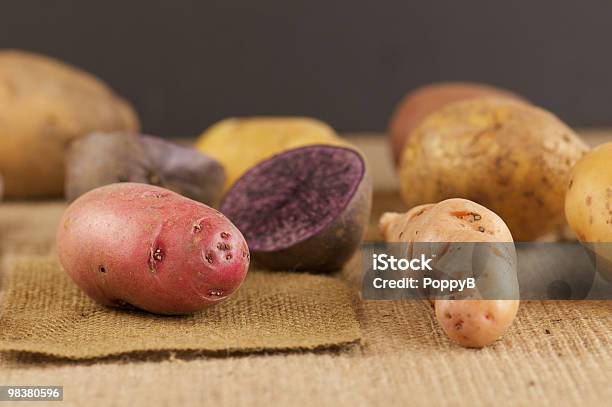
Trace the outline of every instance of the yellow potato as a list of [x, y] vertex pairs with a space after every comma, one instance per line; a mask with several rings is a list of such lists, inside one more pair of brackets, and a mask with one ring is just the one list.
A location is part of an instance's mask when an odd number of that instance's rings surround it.
[[254, 117], [250, 118], [232, 118], [223, 120], [213, 125], [200, 136], [196, 143], [196, 147], [202, 152], [211, 156], [219, 161], [224, 165], [226, 172], [226, 190], [245, 172], [258, 163], [280, 152], [294, 148], [316, 144], [322, 144], [346, 146], [348, 143], [339, 138], [332, 128], [323, 122], [314, 119], [298, 117]]
[[135, 132], [139, 127], [138, 119], [131, 106], [97, 78], [78, 69], [48, 57], [20, 51], [0, 50], [0, 146], [0, 172], [4, 177], [6, 198], [20, 198], [58, 196], [63, 192], [65, 149], [71, 140], [97, 130], [104, 131], [122, 130]]
[[469, 199], [485, 206], [501, 216], [517, 241], [529, 241], [562, 229], [565, 224], [563, 202], [570, 169], [587, 150], [585, 143], [567, 126], [549, 112], [539, 108], [507, 99], [483, 98], [452, 103], [427, 116], [411, 135], [403, 151], [400, 167], [400, 186], [403, 199], [409, 207], [456, 197]]
[[[580, 241], [587, 243], [595, 243], [594, 248], [600, 260], [612, 262], [612, 143], [607, 143], [592, 150], [576, 163], [571, 172], [565, 202], [565, 212], [568, 223]], [[600, 263], [598, 268], [604, 276], [612, 281], [612, 267], [602, 267], [604, 263]]]
[[608, 143], [595, 148], [578, 161], [571, 172], [565, 202], [565, 210], [567, 221], [579, 240], [586, 242], [612, 242], [612, 143]]

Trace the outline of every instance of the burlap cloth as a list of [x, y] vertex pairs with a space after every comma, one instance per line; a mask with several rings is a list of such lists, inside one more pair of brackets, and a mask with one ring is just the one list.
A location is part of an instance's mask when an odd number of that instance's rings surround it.
[[[503, 339], [482, 350], [465, 349], [452, 344], [441, 331], [427, 306], [415, 301], [380, 302], [370, 301], [356, 304], [362, 339], [360, 345], [332, 351], [301, 352], [218, 356], [183, 354], [136, 356], [85, 363], [54, 360], [39, 356], [0, 356], [0, 384], [59, 384], [65, 386], [65, 405], [143, 406], [156, 405], [329, 405], [340, 406], [379, 405], [383, 406], [428, 405], [484, 406], [495, 405], [547, 405], [554, 406], [575, 405], [610, 406], [612, 398], [612, 305], [608, 302], [534, 302], [522, 304], [516, 321]], [[401, 209], [395, 196], [378, 194], [373, 219], [384, 209]], [[344, 279], [357, 287], [359, 276], [356, 267], [350, 267], [335, 278]], [[40, 241], [35, 249], [19, 248], [18, 253], [47, 254], [36, 251], [46, 246]], [[373, 229], [369, 234], [370, 240], [377, 237]], [[44, 231], [32, 229], [32, 233], [49, 234]]]
[[116, 310], [98, 305], [81, 292], [61, 268], [55, 259], [28, 259], [17, 263], [5, 290], [4, 307], [0, 307], [0, 351], [21, 351], [77, 359], [101, 357], [132, 352], [175, 350], [190, 350], [228, 353], [296, 349], [314, 349], [353, 343], [361, 337], [353, 306], [354, 295], [344, 282], [332, 278], [304, 274], [251, 271], [239, 291], [226, 302], [191, 316], [173, 317], [158, 316], [142, 312]]

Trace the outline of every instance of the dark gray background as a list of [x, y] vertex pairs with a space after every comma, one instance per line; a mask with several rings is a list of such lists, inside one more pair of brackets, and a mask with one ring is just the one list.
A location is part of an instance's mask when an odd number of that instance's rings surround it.
[[341, 131], [384, 130], [394, 105], [407, 90], [428, 82], [442, 80], [466, 80], [487, 82], [512, 89], [554, 112], [574, 126], [612, 126], [612, 1], [491, 1], [363, 1], [315, 0], [300, 2], [285, 0], [196, 1], [192, 0], [148, 1], [21, 0], [0, 2], [0, 47], [20, 48], [41, 52], [66, 60], [100, 76], [137, 106], [146, 131], [164, 136], [187, 136], [195, 134], [222, 117], [261, 114], [305, 115], [321, 118]]

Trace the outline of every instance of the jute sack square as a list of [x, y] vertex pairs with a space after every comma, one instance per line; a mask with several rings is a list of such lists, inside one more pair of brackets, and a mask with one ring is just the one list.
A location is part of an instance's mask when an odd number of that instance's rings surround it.
[[1, 202], [0, 207], [0, 256], [34, 255], [38, 256], [47, 255], [53, 252], [55, 244], [55, 235], [60, 218], [66, 206], [65, 202], [55, 201], [31, 202]]
[[355, 343], [360, 340], [360, 329], [354, 310], [355, 294], [343, 281], [329, 277], [295, 273], [251, 271], [239, 291], [225, 302], [194, 315], [175, 317], [154, 315], [144, 312], [112, 309], [97, 304], [91, 300], [73, 283], [54, 258], [31, 257], [16, 263], [6, 282], [4, 299], [0, 309], [0, 351], [25, 352], [72, 359], [89, 359], [136, 352], [177, 351], [198, 351], [220, 353], [329, 348]]

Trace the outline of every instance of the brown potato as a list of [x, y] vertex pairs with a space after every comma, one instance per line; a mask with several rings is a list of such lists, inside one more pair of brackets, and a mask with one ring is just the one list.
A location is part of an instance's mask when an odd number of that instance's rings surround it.
[[420, 87], [408, 93], [400, 102], [396, 108], [390, 121], [388, 133], [390, 138], [391, 151], [396, 165], [399, 164], [402, 151], [411, 133], [427, 115], [451, 103], [463, 100], [484, 97], [494, 97], [507, 98], [519, 101], [527, 102], [524, 98], [510, 91], [484, 84], [463, 82], [441, 82]]
[[78, 69], [48, 57], [20, 51], [0, 50], [0, 151], [0, 172], [4, 174], [6, 198], [23, 198], [57, 196], [63, 194], [65, 148], [70, 141], [94, 131], [112, 131], [117, 130], [136, 131], [139, 127], [138, 119], [132, 107], [97, 78]]
[[507, 100], [482, 98], [453, 103], [428, 116], [413, 132], [403, 152], [400, 169], [400, 188], [403, 199], [409, 207], [456, 197], [472, 200], [489, 208], [503, 218], [517, 241], [530, 241], [561, 229], [565, 224], [563, 204], [570, 168], [587, 150], [587, 146], [571, 129], [550, 113], [534, 106]]

